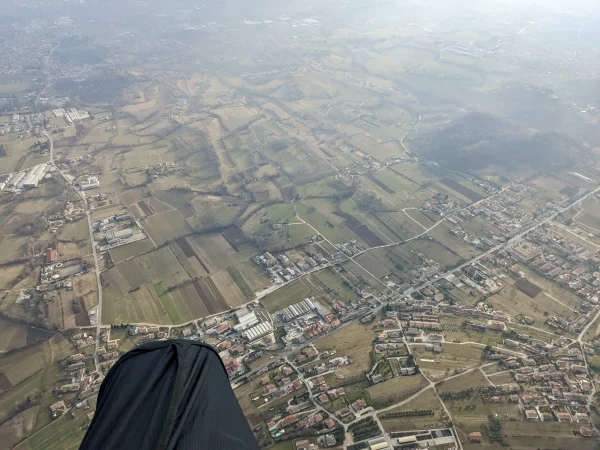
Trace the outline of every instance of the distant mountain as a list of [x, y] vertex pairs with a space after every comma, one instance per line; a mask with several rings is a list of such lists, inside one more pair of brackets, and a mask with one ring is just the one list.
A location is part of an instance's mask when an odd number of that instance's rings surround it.
[[545, 170], [552, 170], [570, 167], [579, 163], [589, 152], [573, 138], [557, 132], [538, 132], [525, 129], [507, 120], [486, 113], [472, 113], [451, 123], [432, 130], [422, 131], [411, 140], [410, 149], [419, 156], [437, 161], [447, 167], [466, 170], [479, 169], [491, 164], [509, 168], [524, 164]]

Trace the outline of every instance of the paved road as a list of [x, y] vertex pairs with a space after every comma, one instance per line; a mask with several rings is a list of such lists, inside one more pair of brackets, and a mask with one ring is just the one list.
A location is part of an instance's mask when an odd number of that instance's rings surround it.
[[98, 259], [93, 234], [91, 217], [89, 209], [86, 212], [93, 254], [98, 293], [98, 305], [96, 311], [96, 350], [94, 354], [94, 359], [97, 371], [102, 378], [104, 375], [101, 366], [100, 366], [97, 352], [100, 346], [101, 323], [102, 307], [103, 293], [102, 289]]
[[[94, 354], [94, 359], [96, 370], [102, 378], [103, 377], [103, 373], [99, 363], [97, 352], [99, 348], [100, 344], [101, 319], [102, 309], [102, 302], [103, 296], [100, 275], [99, 265], [91, 222], [90, 208], [89, 207], [84, 193], [75, 189], [74, 189], [81, 198], [85, 205], [89, 231], [90, 239], [92, 246], [92, 253], [95, 267], [94, 268], [96, 276], [98, 295], [98, 305], [96, 315], [97, 322], [96, 325], [96, 348]], [[49, 133], [44, 130], [43, 133], [49, 141], [50, 159], [49, 163], [59, 172], [67, 184], [71, 186], [71, 182], [64, 172], [59, 169], [54, 160], [54, 146], [53, 141]]]

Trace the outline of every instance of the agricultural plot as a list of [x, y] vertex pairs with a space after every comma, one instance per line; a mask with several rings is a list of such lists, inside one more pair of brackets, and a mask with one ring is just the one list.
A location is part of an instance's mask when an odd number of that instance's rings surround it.
[[50, 336], [52, 332], [38, 328], [21, 324], [4, 318], [0, 318], [0, 353], [3, 353], [33, 344]]
[[474, 203], [480, 201], [485, 197], [481, 193], [477, 192], [470, 188], [448, 177], [444, 177], [439, 181], [444, 185]]
[[342, 218], [334, 215], [333, 212], [335, 205], [331, 202], [325, 199], [308, 199], [296, 204], [296, 208], [299, 216], [318, 230], [324, 237], [333, 242], [340, 243], [348, 242], [353, 239], [360, 239], [349, 228], [345, 226]]
[[429, 258], [448, 268], [456, 267], [465, 260], [446, 247], [439, 243], [424, 239], [417, 239], [410, 242], [409, 246], [416, 251], [424, 254]]
[[28, 237], [26, 236], [9, 235], [4, 237], [0, 235], [0, 244], [2, 247], [2, 252], [0, 252], [0, 263], [6, 263], [22, 258], [27, 255], [28, 243]]
[[[26, 268], [25, 264], [14, 264], [6, 266], [0, 267], [0, 289], [8, 289], [14, 285], [22, 275], [24, 279], [25, 272], [30, 273]], [[36, 279], [31, 282], [35, 283]], [[0, 243], [2, 242], [0, 238]]]
[[376, 277], [380, 279], [389, 275], [391, 271], [388, 266], [381, 263], [373, 256], [369, 253], [364, 253], [356, 258], [357, 262]]
[[134, 289], [143, 284], [154, 283], [162, 281], [168, 286], [176, 286], [188, 280], [189, 277], [174, 255], [167, 246], [155, 251], [121, 263], [116, 266], [120, 273], [126, 281], [130, 289]]
[[312, 296], [316, 293], [305, 281], [303, 277], [295, 280], [271, 293], [264, 297], [261, 302], [266, 309], [271, 313], [281, 310], [290, 305], [301, 301], [308, 297]]
[[226, 129], [231, 132], [243, 128], [259, 118], [258, 112], [248, 106], [241, 105], [237, 106], [225, 107], [211, 110], [213, 113], [218, 116]]
[[424, 232], [424, 228], [418, 223], [410, 217], [404, 212], [377, 212], [370, 214], [376, 221], [380, 223], [383, 228], [382, 230], [395, 239], [395, 242], [401, 242], [421, 234]]
[[112, 260], [115, 264], [138, 255], [149, 251], [156, 248], [150, 239], [145, 239], [108, 250]]
[[157, 245], [162, 244], [169, 240], [172, 240], [180, 236], [190, 234], [192, 230], [183, 217], [178, 211], [173, 210], [161, 214], [157, 214], [149, 217], [142, 222], [142, 225], [152, 240]]
[[479, 393], [475, 391], [470, 393], [465, 393], [454, 399], [444, 399], [444, 403], [449, 410], [454, 422], [458, 429], [461, 441], [468, 442], [466, 435], [473, 431], [486, 431], [489, 414], [498, 414], [501, 420], [504, 419], [503, 423], [514, 423], [510, 420], [520, 421], [522, 416], [516, 403], [510, 403], [504, 398], [500, 403], [484, 402]]
[[198, 232], [208, 231], [212, 229], [232, 226], [235, 220], [244, 210], [246, 203], [236, 198], [230, 197], [199, 196], [190, 201], [196, 215], [185, 219], [189, 226]]
[[[105, 290], [105, 300], [103, 304], [103, 316], [107, 322], [143, 322], [164, 324], [179, 323], [225, 310], [228, 306], [214, 280], [208, 277], [201, 277], [192, 283], [188, 274], [169, 246], [120, 263], [102, 274], [104, 282], [107, 286]], [[233, 279], [221, 276], [216, 276], [216, 281], [229, 289], [225, 291], [231, 302], [240, 304], [246, 301]]]
[[397, 166], [392, 166], [387, 170], [379, 171], [368, 178], [388, 194], [395, 194], [401, 192], [405, 192], [414, 193], [420, 189], [421, 185], [402, 175], [401, 172], [397, 172], [393, 169]]
[[92, 410], [75, 410], [75, 419], [69, 414], [64, 414], [49, 425], [38, 432], [15, 448], [22, 450], [68, 450], [78, 448], [85, 434], [84, 427], [90, 423], [87, 414]]
[[502, 430], [505, 442], [512, 447], [533, 450], [540, 448], [575, 448], [579, 450], [594, 450], [598, 444], [591, 439], [579, 437], [574, 437], [573, 429], [577, 429], [582, 425], [575, 423], [539, 422], [534, 423], [521, 421], [504, 421]]

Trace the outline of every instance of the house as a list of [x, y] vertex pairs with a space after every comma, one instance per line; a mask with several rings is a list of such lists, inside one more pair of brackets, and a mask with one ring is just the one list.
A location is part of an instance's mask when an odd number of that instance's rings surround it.
[[308, 420], [309, 424], [312, 425], [317, 424], [323, 421], [323, 415], [319, 413], [318, 413], [309, 417]]
[[296, 450], [306, 450], [309, 448], [310, 444], [311, 443], [307, 440], [300, 440], [295, 443]]
[[45, 260], [46, 264], [53, 264], [53, 263], [57, 262], [57, 252], [55, 249], [51, 249], [46, 252], [46, 255]]
[[494, 403], [499, 403], [501, 400], [499, 396], [495, 396], [491, 398], [491, 401]]
[[66, 411], [66, 409], [67, 409], [65, 404], [64, 401], [60, 401], [50, 405], [50, 409], [53, 414], [53, 416], [56, 416], [57, 412], [63, 410], [61, 411]]
[[579, 430], [581, 436], [586, 437], [592, 437], [593, 433], [593, 430], [587, 427], [581, 427]]
[[330, 446], [336, 445], [337, 442], [335, 436], [332, 434], [326, 434], [324, 439], [325, 445], [328, 447], [332, 447]]
[[366, 406], [366, 402], [364, 399], [360, 399], [356, 401], [351, 405], [355, 411], [359, 411], [365, 408]]
[[337, 411], [336, 412], [335, 414], [342, 418], [347, 416], [347, 415], [351, 414], [351, 411], [346, 407], [347, 408], [343, 408]]
[[91, 412], [87, 414], [88, 421], [89, 420], [91, 421], [92, 420], [94, 416], [94, 412]]
[[326, 403], [330, 400], [329, 399], [326, 393], [323, 393], [319, 395], [318, 400], [322, 403]]
[[324, 423], [326, 427], [331, 429], [331, 428], [335, 427], [336, 422], [333, 419], [329, 418]]
[[526, 410], [525, 412], [525, 416], [527, 420], [539, 420], [539, 418], [538, 414], [536, 410]]
[[482, 442], [483, 438], [481, 432], [473, 432], [468, 434], [469, 442], [478, 442], [478, 443]]
[[563, 412], [559, 412], [555, 414], [559, 422], [571, 422], [571, 416], [569, 413]]
[[376, 384], [382, 381], [383, 381], [383, 376], [380, 374], [376, 374], [372, 376], [372, 380], [373, 384]]

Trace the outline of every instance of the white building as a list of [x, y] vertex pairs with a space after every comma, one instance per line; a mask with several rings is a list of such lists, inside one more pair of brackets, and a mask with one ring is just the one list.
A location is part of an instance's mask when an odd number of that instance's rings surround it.
[[34, 188], [38, 186], [41, 179], [45, 176], [46, 172], [47, 166], [46, 164], [41, 164], [31, 169], [29, 172], [21, 182], [20, 185], [24, 188]]
[[78, 182], [79, 186], [81, 190], [88, 190], [101, 187], [98, 178], [94, 176], [92, 176]]

